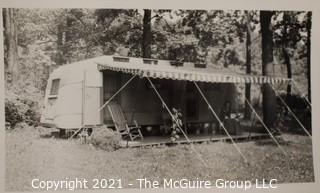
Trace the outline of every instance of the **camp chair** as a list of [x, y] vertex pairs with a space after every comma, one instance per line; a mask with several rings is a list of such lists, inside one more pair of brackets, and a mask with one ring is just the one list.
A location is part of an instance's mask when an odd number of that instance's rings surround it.
[[116, 103], [112, 103], [108, 104], [108, 109], [110, 113], [114, 123], [117, 130], [124, 138], [128, 138], [129, 137], [132, 142], [134, 139], [139, 138], [143, 139], [142, 132], [141, 134], [140, 128], [141, 128], [135, 120], [134, 121], [134, 125], [130, 126], [132, 125], [129, 126], [127, 121], [124, 115], [120, 105]]

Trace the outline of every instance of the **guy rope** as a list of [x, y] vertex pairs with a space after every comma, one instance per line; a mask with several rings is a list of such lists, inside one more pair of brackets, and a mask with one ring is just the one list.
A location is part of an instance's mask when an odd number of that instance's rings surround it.
[[113, 99], [114, 98], [130, 83], [137, 75], [137, 74], [133, 75], [118, 91], [114, 94], [100, 107], [98, 111], [100, 112], [103, 108], [109, 104]]
[[298, 91], [302, 96], [305, 100], [307, 104], [311, 107], [312, 106], [311, 103], [305, 95], [298, 87], [295, 81], [292, 80], [292, 85], [297, 89], [295, 90], [299, 90]]
[[292, 110], [280, 95], [272, 85], [270, 83], [272, 90], [273, 88], [274, 93], [279, 97], [280, 101], [284, 104], [287, 109], [298, 123], [302, 128], [307, 135], [308, 135], [311, 140], [312, 138], [312, 136], [311, 135], [305, 127], [298, 118]]
[[[123, 89], [138, 75], [136, 74], [135, 74], [114, 94], [98, 109], [98, 113], [99, 112], [109, 104]], [[78, 130], [74, 132], [72, 136], [69, 137], [69, 139], [73, 138], [75, 136], [83, 129], [84, 129], [84, 124], [83, 126], [78, 129]]]
[[162, 104], [168, 112], [171, 117], [176, 123], [179, 129], [182, 133], [186, 139], [189, 144], [190, 144], [192, 149], [196, 154], [205, 167], [208, 167], [208, 165], [197, 150], [195, 148], [189, 139], [186, 134], [181, 127], [178, 121], [173, 115], [163, 99], [157, 90], [152, 82], [149, 77], [146, 77], [160, 100], [161, 100]]
[[220, 125], [221, 125], [225, 132], [227, 134], [231, 141], [234, 146], [241, 156], [245, 161], [245, 162], [249, 162], [248, 161], [241, 151], [239, 147], [238, 147], [233, 139], [227, 130], [224, 125], [221, 121], [220, 119], [215, 112], [208, 101], [199, 87], [196, 82], [193, 81], [194, 84], [198, 90], [202, 97], [205, 101], [207, 103], [208, 107], [218, 121]]
[[285, 151], [276, 139], [268, 128], [260, 117], [256, 111], [250, 103], [246, 97], [245, 100], [249, 106], [250, 108], [254, 113], [258, 119], [262, 124], [264, 128], [265, 128], [273, 140], [285, 155], [287, 155], [287, 153]]

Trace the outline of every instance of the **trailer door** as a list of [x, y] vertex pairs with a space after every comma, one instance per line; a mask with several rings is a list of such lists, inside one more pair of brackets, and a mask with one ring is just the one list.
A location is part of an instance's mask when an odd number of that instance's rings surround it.
[[84, 84], [85, 82], [83, 89], [83, 121], [85, 126], [91, 126], [98, 125], [102, 124], [102, 110], [100, 113], [99, 109], [102, 104], [102, 73], [98, 71], [90, 70], [86, 70], [84, 76]]

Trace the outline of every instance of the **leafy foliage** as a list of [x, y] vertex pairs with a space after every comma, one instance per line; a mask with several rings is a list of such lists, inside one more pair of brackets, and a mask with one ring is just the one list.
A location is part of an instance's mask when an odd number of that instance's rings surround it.
[[173, 118], [172, 122], [171, 131], [170, 140], [173, 142], [177, 140], [178, 138], [179, 140], [179, 135], [177, 135], [181, 132], [180, 130], [182, 127], [182, 119], [181, 121], [182, 115], [180, 111], [174, 108], [173, 108], [172, 113], [173, 115], [172, 120]]
[[278, 108], [277, 113], [278, 111], [277, 119], [278, 127], [281, 131], [286, 132], [290, 132], [296, 134], [306, 134], [297, 121], [288, 110], [286, 106], [281, 102], [279, 97], [281, 97], [287, 103], [290, 108], [295, 114], [299, 120], [310, 133], [312, 132], [311, 127], [311, 110], [310, 106], [306, 103], [305, 99], [298, 95], [292, 95], [288, 98], [286, 95], [282, 94], [278, 97]]
[[[12, 83], [17, 87], [35, 88], [36, 95], [43, 95], [47, 79], [51, 71], [60, 65], [106, 54], [117, 54], [127, 56], [142, 57], [143, 15], [143, 10], [137, 9], [16, 9], [17, 17], [16, 21], [18, 36], [18, 61], [20, 80]], [[245, 72], [245, 53], [246, 18], [249, 14], [251, 18], [252, 42], [252, 75], [261, 75], [261, 38], [259, 32], [259, 11], [248, 11], [232, 10], [228, 11], [216, 10], [152, 10], [151, 21], [152, 26], [151, 57], [156, 58], [208, 64], [231, 68], [238, 72]], [[306, 48], [309, 12], [281, 11], [273, 13], [274, 42], [276, 46], [274, 72], [275, 76], [283, 76], [285, 65], [277, 65], [283, 63], [283, 56], [279, 49], [282, 45], [286, 45], [292, 59], [292, 76], [302, 85], [306, 85], [308, 76], [306, 68], [307, 58]], [[33, 94], [25, 92], [20, 95], [34, 96]], [[7, 111], [13, 105], [8, 103]], [[40, 98], [34, 105], [39, 106]], [[286, 34], [283, 27], [287, 26]], [[5, 74], [10, 77], [10, 72]], [[304, 93], [307, 88], [302, 88]]]
[[95, 128], [92, 134], [89, 138], [89, 143], [101, 149], [108, 151], [113, 151], [120, 148], [121, 135], [111, 129], [107, 128], [103, 126], [104, 127], [99, 128]]
[[[97, 18], [98, 30], [99, 28], [101, 33], [97, 35], [99, 41], [104, 48], [106, 54], [112, 54], [119, 51], [122, 48], [127, 48], [129, 52], [125, 55], [134, 56], [141, 56], [141, 47], [140, 43], [142, 40], [142, 17], [137, 10], [123, 10], [103, 9], [99, 9], [94, 12]], [[123, 53], [120, 54], [124, 55]]]
[[37, 93], [37, 89], [30, 85], [27, 87], [13, 86], [7, 89], [5, 102], [5, 112], [6, 114], [5, 119], [6, 125], [6, 129], [13, 129], [16, 125], [24, 122], [30, 125], [38, 125], [40, 120], [40, 111], [41, 107], [39, 102], [42, 98], [41, 94]]

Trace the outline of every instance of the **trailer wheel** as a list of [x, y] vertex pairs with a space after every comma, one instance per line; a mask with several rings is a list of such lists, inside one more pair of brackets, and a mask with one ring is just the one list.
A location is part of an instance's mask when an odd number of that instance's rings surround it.
[[66, 129], [59, 129], [59, 137], [62, 138], [66, 136]]
[[88, 137], [89, 135], [90, 137], [93, 131], [93, 129], [91, 128], [87, 128]]

